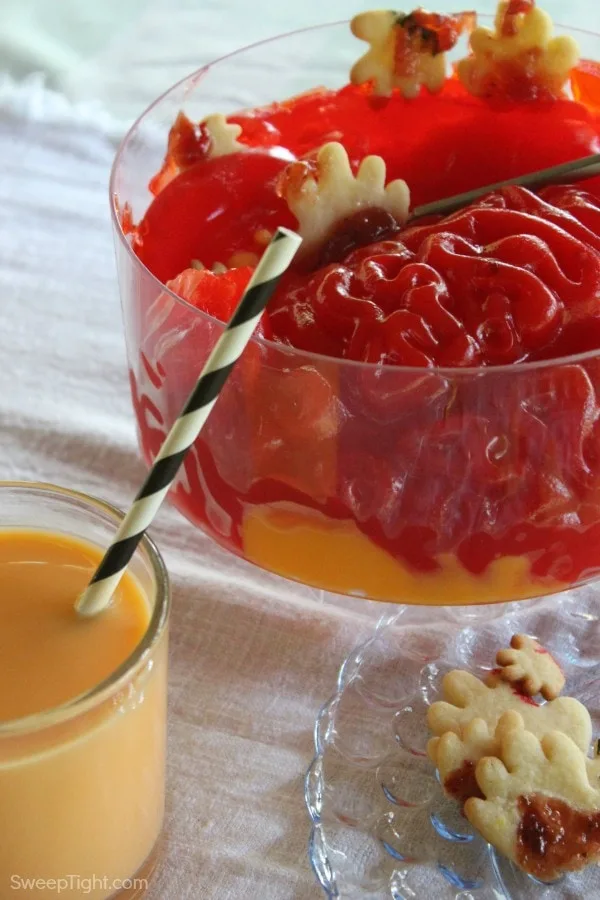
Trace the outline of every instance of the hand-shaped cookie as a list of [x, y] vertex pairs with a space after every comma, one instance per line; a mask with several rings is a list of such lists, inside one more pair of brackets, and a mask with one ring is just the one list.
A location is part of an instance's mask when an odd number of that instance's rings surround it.
[[[431, 738], [427, 748], [429, 756], [436, 764], [444, 792], [462, 804], [471, 796], [482, 796], [475, 778], [475, 769], [477, 761], [483, 757], [496, 755], [499, 746], [494, 730], [490, 728], [485, 720], [476, 718], [471, 720], [460, 728], [460, 734], [449, 731], [438, 737]], [[522, 721], [517, 712], [508, 710], [501, 719], [516, 721], [517, 726]]]
[[210, 145], [208, 158], [214, 158], [231, 154], [237, 152], [248, 150], [247, 146], [241, 143], [237, 139], [242, 131], [241, 126], [227, 121], [224, 115], [220, 114], [212, 114], [203, 119], [200, 125], [204, 127], [210, 139]]
[[417, 96], [422, 84], [432, 92], [440, 91], [445, 81], [446, 75], [445, 52], [453, 47], [464, 29], [471, 29], [475, 23], [475, 14], [445, 15], [434, 13], [418, 8], [408, 15], [388, 10], [376, 10], [356, 15], [351, 22], [351, 30], [356, 37], [369, 43], [370, 49], [352, 68], [350, 77], [353, 84], [360, 84], [372, 80], [375, 94], [389, 96], [394, 88], [399, 88], [405, 97], [410, 98]]
[[[498, 5], [494, 31], [485, 27], [477, 27], [470, 36], [471, 55], [457, 64], [458, 77], [470, 93], [488, 98], [496, 96], [517, 101], [544, 96], [556, 97], [562, 94], [571, 69], [576, 65], [579, 55], [577, 43], [571, 36], [553, 36], [553, 24], [549, 15], [535, 6], [534, 0], [506, 0]], [[523, 88], [530, 84], [529, 96]]]
[[529, 873], [543, 880], [552, 880], [565, 871], [574, 871], [600, 858], [600, 789], [590, 784], [586, 756], [566, 734], [556, 731], [548, 733], [541, 739], [524, 728], [522, 719], [503, 716], [496, 731], [499, 755], [484, 757], [478, 762], [475, 771], [476, 779], [484, 799], [472, 797], [466, 801], [464, 809], [468, 819], [487, 841]]
[[492, 679], [488, 685], [467, 671], [454, 670], [445, 676], [442, 683], [444, 700], [433, 703], [428, 711], [428, 725], [435, 735], [442, 735], [446, 732], [453, 732], [460, 737], [463, 728], [474, 719], [483, 719], [488, 726], [489, 734], [493, 733], [502, 714], [510, 710], [518, 712], [525, 722], [525, 727], [535, 735], [541, 737], [550, 731], [561, 731], [570, 735], [575, 744], [585, 753], [589, 748], [592, 730], [590, 717], [586, 708], [574, 698], [560, 697], [540, 706], [516, 690], [509, 684], [499, 679]]
[[391, 216], [397, 227], [408, 219], [410, 195], [407, 183], [399, 178], [386, 184], [386, 165], [380, 156], [367, 156], [362, 160], [355, 177], [345, 148], [337, 142], [328, 142], [320, 148], [314, 160], [300, 160], [292, 162], [284, 171], [279, 186], [279, 191], [298, 221], [298, 230], [304, 241], [303, 251], [308, 250], [328, 239], [336, 225], [361, 211], [379, 210]]
[[[460, 735], [451, 731], [430, 739], [427, 748], [428, 754], [437, 767], [441, 783], [445, 793], [462, 804], [470, 797], [482, 796], [475, 775], [476, 764], [482, 758], [488, 756], [498, 756], [500, 752], [500, 743], [497, 736], [499, 728], [522, 724], [523, 719], [516, 710], [509, 710], [501, 716], [495, 731], [482, 719], [474, 719], [460, 728]], [[590, 785], [600, 787], [600, 755], [593, 758], [585, 758]]]
[[511, 647], [499, 651], [496, 658], [497, 663], [501, 668], [499, 674], [502, 679], [517, 686], [521, 692], [531, 696], [541, 693], [545, 699], [552, 700], [558, 697], [565, 684], [565, 677], [560, 667], [552, 655], [546, 650], [532, 637], [522, 634], [516, 634], [511, 641]]

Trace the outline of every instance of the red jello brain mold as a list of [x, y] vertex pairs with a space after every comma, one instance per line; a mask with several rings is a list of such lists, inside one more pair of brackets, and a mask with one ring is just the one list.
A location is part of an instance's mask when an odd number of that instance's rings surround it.
[[[536, 194], [519, 187], [504, 188], [446, 218], [411, 223], [407, 228], [366, 208], [340, 224], [311, 258], [285, 275], [262, 322], [259, 341], [249, 347], [188, 463], [176, 500], [194, 520], [207, 525], [218, 539], [242, 551], [243, 515], [255, 505], [300, 506], [353, 525], [413, 571], [436, 572], [447, 552], [477, 576], [503, 556], [524, 557], [533, 575], [550, 584], [575, 581], [600, 566], [600, 367], [594, 358], [549, 365], [545, 362], [600, 347], [600, 180], [578, 185], [548, 187]], [[600, 75], [596, 64], [583, 62], [572, 72], [573, 99], [507, 95], [501, 108], [469, 93], [454, 74], [436, 95], [424, 88], [417, 98], [375, 96], [369, 85], [349, 85], [338, 91], [319, 90], [269, 107], [232, 116], [242, 151], [211, 159], [208, 130], [180, 116], [172, 128], [164, 167], [151, 184], [156, 197], [133, 234], [133, 248], [144, 264], [174, 292], [219, 321], [227, 320], [249, 279], [252, 265], [277, 225], [298, 226], [279, 190], [290, 161], [308, 168], [323, 143], [342, 142], [355, 174], [367, 154], [383, 156], [388, 180], [405, 179], [410, 186], [413, 206], [596, 151], [600, 132]], [[198, 353], [202, 329], [214, 336], [218, 328], [181, 308], [166, 315], [161, 332], [147, 336], [134, 394], [145, 453], [152, 457], [202, 362]], [[505, 25], [509, 31], [535, 4], [521, 0], [510, 5]], [[207, 269], [190, 268], [195, 259]]]

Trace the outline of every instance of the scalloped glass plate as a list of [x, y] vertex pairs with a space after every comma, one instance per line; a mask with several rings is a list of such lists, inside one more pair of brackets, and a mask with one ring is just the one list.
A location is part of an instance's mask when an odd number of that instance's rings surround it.
[[438, 697], [441, 678], [451, 668], [467, 668], [476, 673], [492, 665], [497, 649], [507, 646], [514, 632], [534, 634], [559, 659], [567, 678], [566, 692], [588, 705], [596, 736], [600, 731], [600, 584], [540, 600], [493, 607], [459, 609], [404, 607], [380, 620], [372, 637], [349, 656], [340, 670], [336, 691], [320, 711], [315, 728], [315, 756], [305, 779], [305, 797], [312, 824], [308, 855], [317, 878], [328, 900], [504, 900], [567, 900], [600, 896], [600, 867], [593, 866], [548, 885], [523, 874], [484, 842], [451, 801], [446, 799], [425, 750], [428, 734], [425, 722], [426, 707]]

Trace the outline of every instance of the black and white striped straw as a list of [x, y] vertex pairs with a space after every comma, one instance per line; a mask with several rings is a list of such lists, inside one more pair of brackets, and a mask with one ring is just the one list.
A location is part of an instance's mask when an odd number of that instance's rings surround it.
[[301, 242], [300, 236], [288, 229], [278, 228], [261, 258], [244, 294], [226, 327], [211, 353], [187, 402], [164, 442], [146, 479], [85, 591], [78, 598], [75, 608], [81, 616], [93, 616], [107, 607], [116, 588], [139, 543], [155, 516], [171, 486], [183, 459], [198, 436], [210, 413], [224, 384], [247, 344], [281, 276], [288, 267]]

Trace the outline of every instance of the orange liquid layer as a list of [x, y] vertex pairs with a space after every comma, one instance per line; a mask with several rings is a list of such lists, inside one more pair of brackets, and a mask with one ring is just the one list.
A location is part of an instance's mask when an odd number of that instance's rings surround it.
[[535, 579], [531, 576], [529, 562], [525, 557], [509, 556], [494, 560], [483, 574], [475, 575], [463, 567], [453, 554], [443, 554], [438, 558], [439, 570], [432, 573], [413, 572], [368, 539], [353, 523], [330, 520], [319, 514], [271, 507], [255, 507], [246, 514], [243, 527], [243, 543], [245, 555], [254, 563], [288, 578], [333, 592], [365, 597], [375, 600], [428, 605], [472, 605], [524, 599], [565, 589], [566, 585], [556, 581]]
[[[2, 728], [2, 720], [38, 713], [77, 697], [106, 679], [128, 658], [148, 628], [151, 608], [142, 588], [131, 575], [125, 576], [109, 610], [89, 620], [76, 616], [73, 604], [101, 558], [101, 550], [73, 538], [41, 531], [0, 531], [0, 822], [7, 823], [0, 846], [0, 897], [8, 897], [16, 888], [39, 899], [56, 897], [59, 883], [62, 897], [87, 897], [104, 900], [119, 891], [122, 881], [136, 874], [150, 854], [163, 827], [167, 648], [164, 635], [148, 661], [115, 693], [67, 718], [53, 713], [44, 722], [34, 714], [31, 728]], [[25, 886], [40, 878], [35, 890]]]

